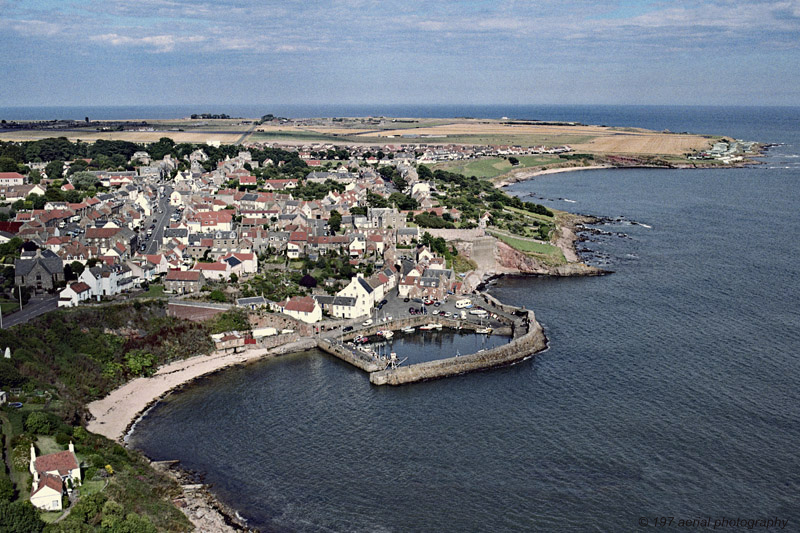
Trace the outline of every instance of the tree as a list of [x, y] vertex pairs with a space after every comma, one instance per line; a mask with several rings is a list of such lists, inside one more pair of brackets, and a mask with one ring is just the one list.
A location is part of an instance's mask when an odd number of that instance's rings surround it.
[[0, 501], [5, 501], [7, 502], [12, 500], [14, 496], [15, 492], [13, 483], [4, 473], [0, 473]]
[[333, 232], [339, 232], [341, 228], [342, 216], [337, 210], [332, 210], [330, 214], [330, 218], [329, 219], [328, 224], [330, 228]]
[[307, 274], [300, 279], [299, 285], [308, 288], [313, 288], [317, 286], [317, 280], [311, 274]]
[[4, 501], [0, 501], [0, 524], [2, 524], [4, 533], [40, 533], [46, 524], [39, 518], [39, 513], [29, 501], [19, 501], [11, 503]]
[[429, 167], [423, 165], [419, 165], [417, 169], [418, 176], [420, 180], [429, 180], [433, 178], [433, 174]]
[[41, 172], [39, 170], [33, 169], [29, 174], [28, 179], [29, 183], [34, 184], [39, 184], [42, 178]]
[[89, 166], [88, 162], [83, 159], [79, 159], [72, 161], [69, 167], [67, 174], [69, 176], [73, 175], [79, 172], [83, 172], [87, 170]]
[[17, 172], [19, 168], [18, 163], [13, 159], [9, 157], [0, 157], [0, 172]]
[[509, 157], [508, 159], [509, 163], [513, 166], [515, 166], [519, 164], [519, 159], [515, 157]]
[[97, 178], [94, 174], [85, 171], [81, 171], [76, 173], [72, 175], [71, 182], [76, 189], [85, 190], [95, 186], [98, 182]]
[[68, 266], [70, 266], [73, 273], [76, 277], [76, 280], [82, 274], [85, 269], [85, 265], [79, 261], [74, 261]]
[[223, 291], [216, 289], [209, 294], [209, 298], [213, 301], [220, 302], [224, 302], [228, 301]]
[[64, 170], [64, 163], [58, 159], [47, 164], [45, 168], [45, 173], [49, 179], [59, 179], [63, 178]]
[[143, 350], [132, 350], [125, 355], [125, 361], [131, 373], [138, 376], [146, 376], [151, 375], [157, 360], [154, 355]]
[[235, 273], [231, 273], [230, 277], [229, 278], [230, 283], [234, 284], [238, 283], [239, 279], [238, 275]]
[[52, 433], [53, 429], [50, 418], [43, 411], [34, 411], [29, 415], [24, 424], [26, 431], [39, 435], [47, 435]]

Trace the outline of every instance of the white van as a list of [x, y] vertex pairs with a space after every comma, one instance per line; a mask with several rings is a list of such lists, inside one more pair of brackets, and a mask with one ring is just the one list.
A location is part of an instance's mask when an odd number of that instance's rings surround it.
[[457, 301], [455, 305], [457, 309], [471, 308], [473, 304], [472, 303], [470, 299], [462, 299]]

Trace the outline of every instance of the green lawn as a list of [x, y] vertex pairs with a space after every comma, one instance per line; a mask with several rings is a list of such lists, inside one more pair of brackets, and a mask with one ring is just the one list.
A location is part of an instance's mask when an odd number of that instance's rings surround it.
[[562, 264], [566, 262], [563, 252], [557, 247], [553, 245], [544, 243], [539, 243], [507, 236], [502, 234], [493, 234], [499, 239], [518, 251], [540, 257], [550, 264]]
[[53, 437], [40, 435], [37, 439], [36, 446], [39, 451], [39, 455], [43, 455], [60, 452], [65, 450], [65, 448], [57, 443]]
[[554, 217], [550, 217], [548, 216], [530, 212], [525, 210], [513, 207], [504, 206], [504, 210], [519, 214], [528, 217], [552, 224], [555, 220]]
[[0, 309], [4, 315], [16, 311], [19, 307], [18, 302], [14, 301], [5, 300], [0, 302]]
[[50, 524], [54, 523], [63, 513], [63, 511], [57, 511], [53, 512], [40, 512], [39, 516], [45, 523]]
[[106, 481], [102, 480], [92, 480], [88, 481], [84, 481], [78, 490], [81, 497], [88, 496], [96, 493], [101, 491], [105, 486]]
[[136, 295], [137, 298], [160, 298], [165, 297], [164, 286], [158, 284], [154, 284], [149, 286], [147, 291]]
[[518, 156], [519, 164], [513, 167], [506, 158], [485, 158], [466, 161], [460, 161], [436, 165], [435, 168], [442, 168], [446, 170], [480, 178], [493, 178], [507, 173], [513, 170], [525, 169], [526, 168], [547, 166], [554, 163], [563, 161], [552, 156]]

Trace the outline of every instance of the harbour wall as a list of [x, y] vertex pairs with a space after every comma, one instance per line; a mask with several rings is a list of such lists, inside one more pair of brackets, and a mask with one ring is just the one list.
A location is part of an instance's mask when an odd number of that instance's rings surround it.
[[397, 385], [450, 376], [511, 364], [524, 359], [535, 353], [545, 349], [547, 345], [547, 341], [541, 326], [536, 320], [533, 311], [526, 311], [525, 333], [515, 338], [507, 344], [489, 350], [468, 355], [455, 357], [378, 371], [370, 373], [370, 383], [377, 385]]

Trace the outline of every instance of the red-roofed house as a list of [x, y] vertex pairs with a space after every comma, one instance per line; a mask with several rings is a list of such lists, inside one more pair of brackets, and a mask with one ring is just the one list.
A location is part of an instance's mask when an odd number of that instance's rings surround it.
[[306, 323], [314, 323], [322, 320], [322, 309], [316, 300], [309, 296], [303, 297], [293, 297], [283, 302], [277, 304], [281, 312]]
[[198, 270], [186, 271], [170, 270], [164, 280], [165, 284], [165, 289], [169, 291], [181, 294], [199, 292], [204, 284], [204, 277], [202, 272]]
[[192, 271], [197, 271], [202, 272], [204, 277], [208, 279], [227, 280], [230, 276], [231, 269], [229, 264], [225, 262], [218, 262], [210, 263], [198, 262], [192, 267]]
[[29, 469], [33, 477], [33, 488], [31, 496], [31, 503], [38, 508], [52, 510], [61, 510], [61, 497], [63, 493], [63, 483], [69, 479], [69, 485], [77, 486], [82, 483], [79, 463], [75, 454], [72, 442], [70, 442], [68, 450], [42, 456], [37, 458], [34, 446], [31, 443]]
[[92, 296], [91, 286], [83, 282], [75, 282], [61, 291], [59, 295], [58, 307], [76, 307], [80, 302], [90, 300]]
[[22, 185], [24, 182], [24, 176], [16, 172], [0, 172], [0, 186], [18, 185]]

